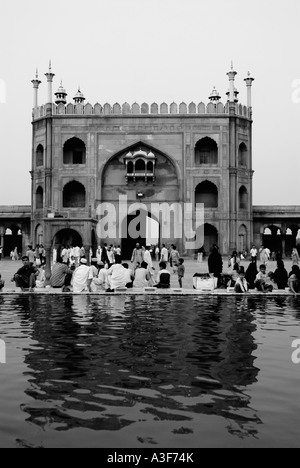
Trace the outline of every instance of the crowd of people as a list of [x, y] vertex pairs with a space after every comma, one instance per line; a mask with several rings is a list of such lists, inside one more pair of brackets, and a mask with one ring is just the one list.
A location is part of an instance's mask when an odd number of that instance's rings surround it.
[[164, 244], [160, 252], [155, 251], [155, 257], [159, 262], [159, 270], [156, 274], [153, 264], [153, 248], [149, 245], [143, 247], [137, 243], [131, 258], [131, 265], [122, 261], [122, 254], [120, 246], [118, 247], [104, 245], [97, 248], [96, 256], [87, 261], [84, 248], [63, 246], [59, 255], [53, 261], [50, 280], [46, 281], [45, 268], [45, 258], [41, 257], [38, 251], [30, 246], [22, 259], [23, 265], [17, 272], [12, 279], [16, 284], [16, 289], [33, 291], [37, 288], [51, 287], [61, 289], [65, 292], [81, 293], [87, 291], [94, 293], [103, 291], [113, 292], [118, 289], [127, 288], [143, 289], [149, 287], [164, 289], [170, 288], [171, 280], [171, 273], [167, 268], [168, 263], [174, 274], [178, 275], [179, 288], [183, 287], [182, 281], [185, 273], [184, 260], [180, 256], [176, 246], [172, 245], [169, 251]]
[[[143, 289], [150, 288], [169, 289], [171, 284], [171, 277], [172, 273], [177, 275], [179, 288], [183, 289], [183, 279], [185, 275], [185, 264], [174, 244], [167, 248], [164, 243], [161, 247], [148, 245], [144, 247], [137, 243], [132, 253], [131, 262], [125, 263], [122, 258], [122, 251], [120, 246], [106, 245], [98, 246], [95, 255], [90, 251], [88, 260], [84, 247], [63, 246], [53, 257], [51, 272], [51, 277], [46, 279], [45, 265], [46, 261], [45, 249], [41, 244], [35, 248], [29, 245], [26, 255], [22, 257], [23, 266], [19, 269], [12, 279], [16, 284], [16, 288], [33, 291], [37, 288], [50, 287], [68, 292], [80, 293], [85, 291], [95, 293], [103, 291], [111, 292], [125, 288]], [[283, 290], [287, 288], [295, 294], [300, 293], [300, 259], [297, 248], [292, 251], [292, 270], [288, 273], [280, 255], [277, 256], [277, 266], [275, 271], [267, 271], [268, 265], [271, 258], [271, 251], [263, 246], [259, 250], [253, 245], [249, 253], [234, 251], [228, 260], [227, 272], [223, 273], [223, 260], [217, 245], [213, 245], [208, 260], [208, 267], [209, 275], [215, 278], [217, 288], [227, 288], [238, 293], [245, 293], [252, 289], [262, 292], [271, 292], [275, 290]], [[250, 256], [250, 263], [247, 268], [240, 263]], [[159, 270], [155, 272], [154, 261], [159, 262]], [[5, 284], [0, 275], [0, 292]]]
[[[241, 255], [234, 251], [229, 259], [228, 264], [230, 275], [223, 275], [223, 260], [216, 245], [214, 245], [208, 260], [209, 273], [218, 279], [218, 287], [222, 288], [226, 287], [231, 288], [237, 293], [246, 293], [251, 289], [255, 289], [260, 292], [271, 292], [275, 290], [285, 290], [286, 288], [294, 294], [300, 294], [300, 270], [299, 266], [300, 260], [297, 249], [293, 248], [292, 261], [293, 265], [291, 270], [288, 274], [280, 254], [278, 255], [277, 262], [277, 267], [275, 271], [267, 271], [267, 266], [270, 260], [270, 250], [262, 246], [259, 252], [254, 245], [250, 251], [251, 259], [247, 271], [241, 264]], [[261, 264], [257, 267], [258, 258], [258, 254]]]

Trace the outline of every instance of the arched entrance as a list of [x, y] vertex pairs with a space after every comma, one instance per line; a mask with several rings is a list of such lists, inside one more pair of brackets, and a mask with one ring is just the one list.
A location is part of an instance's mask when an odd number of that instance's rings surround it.
[[83, 247], [82, 246], [83, 244], [81, 235], [76, 231], [72, 229], [63, 229], [56, 233], [56, 234], [53, 239], [52, 245], [53, 249], [57, 249], [57, 258], [60, 259], [60, 254], [63, 246]]
[[22, 254], [22, 240], [23, 238], [22, 231], [19, 226], [15, 225], [11, 225], [5, 230], [4, 239], [4, 252], [3, 252], [5, 257], [9, 257], [11, 251], [15, 249], [17, 246], [18, 252]]
[[274, 253], [279, 252], [282, 254], [282, 239], [283, 241], [282, 233], [281, 229], [277, 226], [273, 225], [270, 225], [264, 229], [263, 240], [263, 245], [271, 251], [271, 253], [276, 252]]
[[204, 249], [206, 254], [209, 254], [212, 246], [215, 244], [219, 245], [218, 244], [218, 233], [217, 229], [213, 226], [209, 224], [205, 223], [204, 228]]
[[[179, 168], [171, 158], [154, 147], [142, 142], [140, 142], [122, 150], [109, 159], [102, 172], [101, 200], [103, 204], [113, 205], [111, 212], [115, 211], [116, 220], [113, 225], [115, 232], [111, 236], [106, 233], [97, 233], [102, 242], [120, 244], [124, 258], [129, 259], [136, 244], [146, 245], [148, 243], [154, 245], [162, 241], [168, 244], [176, 241], [180, 247], [181, 239], [168, 233], [165, 236], [164, 229], [160, 230], [160, 225], [165, 228], [165, 222], [158, 219], [162, 215], [162, 211], [167, 212], [166, 206], [172, 211], [173, 204], [179, 204], [180, 193], [180, 183], [181, 177]], [[153, 203], [160, 214], [153, 216]], [[135, 211], [130, 210], [134, 205]], [[130, 225], [135, 232], [131, 232]], [[142, 205], [139, 213], [139, 205]]]
[[239, 241], [238, 248], [239, 252], [244, 252], [246, 249], [247, 251], [247, 229], [245, 225], [241, 225], [239, 229]]

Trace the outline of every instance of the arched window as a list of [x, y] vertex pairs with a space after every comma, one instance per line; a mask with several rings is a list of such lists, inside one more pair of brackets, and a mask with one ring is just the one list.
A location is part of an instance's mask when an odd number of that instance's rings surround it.
[[242, 186], [239, 191], [239, 208], [242, 209], [247, 209], [248, 207], [248, 194], [247, 189], [243, 186]]
[[150, 174], [154, 172], [153, 161], [152, 163], [151, 161], [147, 163], [147, 173], [151, 173]]
[[86, 204], [86, 191], [84, 186], [80, 183], [76, 181], [72, 181], [65, 186], [63, 192], [63, 207], [66, 208], [85, 208]]
[[239, 147], [238, 156], [238, 165], [246, 167], [248, 164], [248, 150], [246, 145], [244, 144], [246, 143], [241, 143]]
[[204, 204], [204, 208], [217, 208], [218, 206], [218, 190], [216, 186], [212, 183], [208, 181], [205, 181], [200, 184], [196, 187], [195, 194], [195, 203], [198, 204], [202, 203]]
[[44, 147], [40, 144], [39, 144], [36, 150], [36, 166], [39, 167], [43, 166], [44, 164]]
[[144, 160], [140, 159], [138, 159], [135, 164], [135, 170], [136, 172], [140, 172], [145, 173], [146, 171], [146, 165]]
[[42, 188], [40, 187], [39, 186], [36, 192], [36, 209], [43, 209], [44, 204], [43, 197], [44, 193]]
[[86, 164], [86, 148], [85, 143], [81, 140], [77, 138], [74, 137], [66, 142], [63, 149], [63, 162], [64, 164], [81, 165]]
[[218, 147], [216, 142], [209, 137], [205, 137], [197, 142], [195, 149], [195, 165], [218, 165]]
[[129, 174], [133, 174], [134, 172], [134, 167], [133, 162], [129, 161], [131, 162], [128, 162], [127, 169], [127, 173]]

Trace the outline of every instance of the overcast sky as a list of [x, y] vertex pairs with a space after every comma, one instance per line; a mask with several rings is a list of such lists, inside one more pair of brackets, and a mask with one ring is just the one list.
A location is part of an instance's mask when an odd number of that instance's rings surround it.
[[206, 102], [214, 84], [225, 102], [231, 59], [237, 72], [236, 85], [240, 93], [240, 101], [246, 105], [246, 88], [243, 80], [249, 69], [255, 80], [253, 87], [253, 140], [254, 204], [289, 205], [300, 204], [299, 186], [300, 166], [300, 0], [209, 0], [71, 0], [25, 0], [1, 0], [0, 9], [0, 117], [1, 167], [0, 204], [30, 204], [31, 137], [31, 118], [33, 93], [31, 81], [34, 77], [36, 66], [43, 82], [40, 89], [39, 104], [46, 103], [47, 91], [45, 74], [51, 57], [54, 77], [54, 92], [62, 80], [71, 101], [79, 85], [90, 103], [156, 102]]

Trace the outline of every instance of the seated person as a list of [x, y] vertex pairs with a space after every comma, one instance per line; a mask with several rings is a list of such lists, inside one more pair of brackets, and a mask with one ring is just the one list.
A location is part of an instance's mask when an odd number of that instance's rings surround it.
[[108, 275], [108, 265], [106, 262], [105, 266], [102, 260], [100, 263], [98, 259], [98, 265], [99, 269], [98, 278], [94, 278], [93, 280], [92, 287], [93, 292], [97, 292], [106, 291], [111, 288], [110, 287], [110, 283]]
[[126, 287], [129, 288], [133, 288], [134, 273], [133, 272], [129, 267], [130, 266], [126, 263], [123, 263], [123, 266], [126, 270], [125, 274], [126, 280]]
[[58, 262], [53, 265], [52, 272], [52, 274], [50, 278], [50, 281], [51, 287], [56, 288], [69, 288], [70, 286], [73, 273], [75, 267], [71, 268], [69, 268], [67, 264], [62, 262]]
[[44, 288], [45, 286], [46, 277], [45, 274], [45, 267], [46, 266], [42, 265], [38, 268], [39, 273], [37, 278], [36, 281], [36, 287], [39, 288]]
[[2, 276], [0, 273], [0, 290], [1, 292], [5, 284], [5, 281], [2, 280]]
[[76, 270], [74, 272], [72, 282], [73, 288], [73, 292], [76, 293], [80, 293], [88, 291], [88, 279], [90, 271], [90, 267], [87, 265], [87, 261], [84, 257], [80, 259], [80, 264]]
[[228, 287], [235, 287], [236, 282], [239, 277], [239, 264], [236, 262], [233, 267], [233, 271], [232, 272], [231, 277], [228, 283]]
[[260, 270], [256, 277], [255, 286], [258, 291], [265, 292], [272, 292], [273, 290], [273, 285], [271, 284], [269, 276], [266, 273], [266, 265], [262, 264], [260, 267]]
[[88, 281], [87, 285], [89, 292], [96, 292], [94, 286], [94, 280], [98, 278], [99, 271], [98, 268], [98, 262], [97, 258], [92, 258], [91, 260], [91, 264], [89, 272]]
[[23, 266], [17, 272], [14, 276], [11, 282], [15, 282], [17, 288], [21, 288], [21, 290], [28, 289], [29, 289], [32, 293], [36, 285], [36, 277], [37, 279], [39, 273], [37, 268], [31, 263], [29, 261], [29, 257], [27, 256], [23, 256], [22, 258]]
[[134, 288], [141, 289], [148, 287], [151, 277], [148, 269], [148, 265], [146, 262], [142, 262], [141, 267], [136, 269], [135, 274], [133, 285]]
[[243, 266], [242, 265], [239, 269], [238, 273], [238, 277], [235, 283], [235, 284], [234, 288], [236, 293], [244, 293], [248, 292], [249, 288], [248, 282], [247, 281], [245, 277], [245, 270]]
[[110, 283], [110, 288], [107, 289], [107, 292], [113, 292], [118, 288], [125, 288], [126, 286], [126, 270], [121, 263], [121, 259], [122, 258], [118, 257], [115, 260], [115, 264], [114, 264], [109, 268], [108, 273], [108, 280]]
[[256, 261], [256, 257], [252, 257], [249, 265], [246, 272], [245, 277], [249, 285], [250, 290], [255, 288], [255, 285], [256, 277], [258, 273]]
[[277, 268], [275, 271], [274, 276], [274, 280], [278, 286], [278, 289], [283, 290], [287, 287], [288, 283], [288, 274], [285, 268], [284, 263], [281, 259], [277, 260]]
[[277, 283], [275, 281], [275, 277], [273, 272], [269, 272], [267, 276], [268, 276], [269, 279], [266, 282], [267, 285], [271, 285], [273, 288], [273, 290], [277, 290], [279, 289]]
[[160, 289], [168, 289], [170, 288], [171, 276], [170, 272], [167, 270], [167, 266], [165, 262], [160, 262], [159, 266], [160, 268], [160, 270], [158, 274], [157, 283], [157, 284], [153, 286]]
[[298, 265], [293, 265], [292, 270], [289, 275], [288, 284], [289, 287], [291, 292], [295, 294], [299, 294], [300, 292], [300, 270]]

